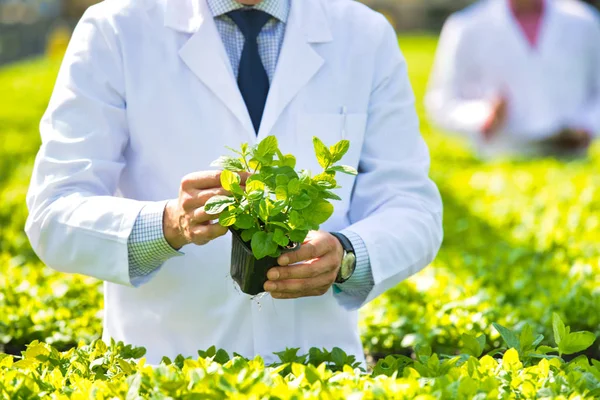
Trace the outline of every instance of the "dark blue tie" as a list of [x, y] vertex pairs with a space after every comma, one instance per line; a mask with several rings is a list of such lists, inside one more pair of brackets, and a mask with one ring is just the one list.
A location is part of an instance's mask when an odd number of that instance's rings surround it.
[[239, 9], [226, 13], [236, 24], [244, 36], [245, 41], [240, 61], [238, 76], [238, 85], [241, 93], [246, 105], [256, 133], [258, 133], [266, 102], [269, 90], [269, 79], [260, 57], [257, 40], [259, 34], [264, 26], [272, 16], [262, 11], [254, 9]]

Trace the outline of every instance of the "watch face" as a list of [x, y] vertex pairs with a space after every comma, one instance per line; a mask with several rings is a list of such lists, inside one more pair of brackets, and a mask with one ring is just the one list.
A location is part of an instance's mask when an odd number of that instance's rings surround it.
[[356, 262], [356, 258], [354, 253], [346, 253], [342, 261], [341, 267], [340, 270], [340, 275], [343, 280], [346, 280], [350, 278], [354, 271]]

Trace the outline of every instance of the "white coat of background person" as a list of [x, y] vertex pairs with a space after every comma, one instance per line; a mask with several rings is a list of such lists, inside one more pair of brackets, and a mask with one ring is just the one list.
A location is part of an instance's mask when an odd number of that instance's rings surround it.
[[[600, 133], [600, 19], [597, 12], [591, 6], [572, 0], [483, 0], [451, 16], [443, 28], [425, 103], [430, 119], [442, 129], [467, 135], [483, 158], [517, 155], [580, 155], [585, 154], [592, 138]], [[542, 6], [536, 44], [528, 42], [526, 25], [519, 23], [521, 16], [526, 20], [528, 12], [535, 10], [536, 2]]]
[[[272, 352], [295, 346], [305, 352], [311, 347], [340, 348], [364, 361], [357, 324], [359, 308], [432, 262], [442, 242], [442, 206], [439, 192], [428, 176], [430, 160], [427, 147], [421, 136], [406, 65], [393, 30], [384, 17], [351, 0], [292, 0], [285, 36], [258, 133], [256, 133], [207, 0], [109, 0], [89, 8], [75, 30], [46, 113], [41, 124], [42, 145], [36, 161], [27, 201], [30, 213], [25, 230], [35, 251], [47, 265], [59, 271], [89, 275], [104, 281], [105, 305], [103, 336], [146, 348], [149, 362], [158, 363], [163, 356], [196, 356], [196, 351], [213, 345], [247, 356], [262, 355], [269, 363], [276, 359]], [[323, 240], [305, 249], [338, 243], [327, 233], [347, 229], [362, 238], [369, 255], [373, 286], [364, 296], [353, 296], [329, 286], [324, 295], [311, 297], [291, 290], [283, 294], [298, 299], [278, 300], [277, 290], [257, 301], [237, 290], [229, 275], [231, 239], [224, 228], [208, 224], [201, 205], [219, 190], [217, 172], [202, 172], [230, 146], [236, 148], [243, 142], [255, 143], [269, 135], [276, 135], [282, 151], [297, 155], [298, 168], [319, 169], [311, 141], [314, 135], [330, 145], [344, 137], [352, 143], [343, 162], [359, 169], [358, 177], [344, 176], [333, 216], [315, 236]], [[183, 256], [169, 258], [145, 283], [135, 285], [130, 275], [128, 241], [140, 212], [146, 208], [166, 203], [163, 236], [183, 245]], [[326, 258], [321, 254], [300, 266], [276, 268], [288, 274], [319, 268], [339, 269], [339, 254]], [[172, 226], [172, 220], [185, 221], [183, 225]], [[309, 286], [311, 279], [296, 280]], [[291, 286], [292, 281], [274, 283]]]

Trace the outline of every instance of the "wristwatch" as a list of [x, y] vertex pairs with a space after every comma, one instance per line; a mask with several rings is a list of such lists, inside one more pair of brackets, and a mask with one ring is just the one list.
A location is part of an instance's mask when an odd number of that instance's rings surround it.
[[335, 231], [330, 233], [339, 240], [343, 248], [344, 252], [341, 265], [335, 283], [341, 284], [347, 281], [351, 277], [355, 270], [356, 266], [356, 257], [354, 249], [349, 239], [344, 235]]

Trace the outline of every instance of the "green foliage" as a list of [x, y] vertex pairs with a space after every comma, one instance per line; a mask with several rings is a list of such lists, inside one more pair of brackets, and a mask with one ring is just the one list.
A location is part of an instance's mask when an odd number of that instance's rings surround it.
[[[496, 357], [464, 353], [453, 356], [437, 355], [427, 346], [422, 346], [414, 358], [398, 355], [390, 355], [378, 361], [371, 372], [366, 372], [356, 360], [339, 348], [327, 349], [311, 348], [307, 354], [299, 354], [299, 348], [292, 348], [276, 353], [280, 361], [268, 365], [259, 357], [248, 359], [238, 354], [230, 355], [225, 351], [214, 346], [205, 351], [198, 351], [198, 358], [178, 356], [172, 360], [166, 357], [156, 366], [147, 365], [143, 357], [145, 350], [114, 342], [107, 344], [97, 341], [61, 353], [51, 346], [35, 341], [18, 358], [0, 353], [0, 391], [8, 398], [72, 399], [107, 398], [139, 399], [146, 398], [216, 399], [229, 398], [283, 399], [318, 398], [340, 400], [348, 398], [377, 399], [412, 399], [417, 397], [424, 399], [504, 399], [565, 398], [592, 399], [600, 394], [600, 364], [583, 356], [568, 362], [557, 356], [549, 356], [537, 347], [525, 354], [513, 348], [496, 352]], [[472, 346], [481, 347], [480, 339], [473, 339]]]
[[[0, 355], [0, 398], [44, 398], [60, 392], [55, 398], [91, 398], [92, 391], [106, 398], [160, 398], [176, 393], [172, 398], [194, 398], [193, 391], [206, 390], [195, 398], [221, 398], [234, 393], [243, 398], [252, 390], [257, 398], [314, 398], [320, 396], [328, 398], [413, 398], [422, 394], [422, 399], [543, 398], [599, 398], [598, 377], [600, 362], [579, 356], [567, 363], [595, 336], [589, 333], [575, 334], [570, 330], [600, 332], [600, 174], [600, 146], [595, 145], [588, 160], [566, 162], [554, 159], [481, 162], [472, 157], [461, 141], [429, 127], [421, 103], [436, 40], [426, 37], [403, 37], [400, 42], [409, 65], [424, 135], [432, 154], [432, 176], [443, 194], [445, 242], [434, 264], [374, 301], [361, 314], [363, 344], [376, 362], [372, 376], [337, 368], [331, 355], [321, 355], [313, 348], [305, 361], [314, 360], [266, 370], [260, 360], [241, 361], [215, 349], [196, 360], [174, 359], [172, 364], [154, 368], [131, 361], [136, 373], [119, 375], [126, 364], [97, 361], [112, 379], [78, 378], [81, 360], [67, 356], [51, 366], [41, 361], [32, 371], [13, 364], [20, 359]], [[38, 123], [47, 104], [58, 66], [40, 59], [0, 69], [0, 347], [16, 354], [33, 340], [44, 341], [63, 351], [81, 342], [91, 343], [101, 331], [102, 293], [100, 283], [93, 279], [53, 272], [37, 261], [22, 230], [26, 216], [25, 195], [39, 142]], [[301, 188], [310, 198], [337, 199], [332, 190], [315, 188], [304, 173], [293, 179], [284, 173], [275, 176], [275, 201], [300, 194]], [[304, 210], [298, 210], [283, 226], [273, 217], [273, 240], [284, 243], [276, 229], [293, 228], [286, 237], [295, 242], [304, 237]], [[489, 329], [494, 321], [509, 330], [508, 339], [519, 343], [515, 350], [507, 350], [501, 360], [497, 349], [504, 343], [499, 329]], [[255, 180], [242, 189], [254, 203], [264, 197], [265, 183]], [[226, 170], [239, 173], [257, 165], [244, 165], [238, 156], [220, 159]], [[295, 157], [276, 153], [272, 160], [295, 170]], [[565, 328], [554, 336], [553, 313], [561, 315]], [[252, 226], [256, 221], [234, 214], [239, 226]], [[598, 359], [597, 342], [584, 351]], [[243, 227], [244, 239], [250, 242], [255, 231]], [[410, 357], [419, 342], [418, 360]], [[87, 363], [104, 357], [98, 351]], [[448, 373], [432, 378], [424, 376], [438, 374], [447, 368]], [[455, 364], [441, 364], [459, 356]], [[276, 211], [274, 203], [262, 206]], [[289, 366], [289, 377], [280, 375]], [[319, 356], [328, 364], [321, 368]]]
[[[285, 155], [280, 151], [276, 137], [268, 136], [255, 146], [251, 147], [246, 143], [242, 144], [240, 150], [231, 149], [237, 157], [222, 156], [211, 164], [224, 169], [221, 174], [221, 186], [232, 194], [228, 196], [215, 196], [206, 203], [205, 210], [208, 214], [219, 215], [219, 223], [223, 226], [233, 228], [240, 232], [243, 239], [250, 243], [254, 256], [259, 259], [269, 256], [276, 257], [292, 243], [302, 243], [310, 230], [316, 230], [333, 214], [334, 208], [330, 200], [340, 200], [331, 190], [339, 187], [335, 179], [337, 172], [356, 175], [357, 171], [352, 167], [334, 164], [342, 159], [349, 149], [350, 143], [346, 140], [342, 140], [328, 149], [319, 138], [313, 138], [316, 157], [323, 170], [320, 174], [313, 176], [307, 171], [295, 171], [296, 159], [292, 154]], [[245, 172], [250, 174], [246, 182], [245, 189], [240, 186], [241, 180], [239, 172]]]
[[44, 341], [60, 349], [66, 349], [76, 345], [79, 340], [89, 342], [99, 337], [102, 327], [101, 319], [102, 291], [97, 280], [76, 275], [58, 274], [41, 264], [30, 247], [23, 229], [27, 212], [25, 198], [35, 154], [40, 144], [38, 125], [48, 101], [58, 68], [58, 63], [41, 60], [35, 60], [0, 69], [0, 351], [16, 353], [33, 340]]

